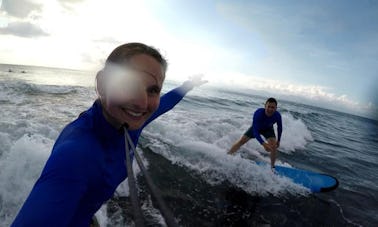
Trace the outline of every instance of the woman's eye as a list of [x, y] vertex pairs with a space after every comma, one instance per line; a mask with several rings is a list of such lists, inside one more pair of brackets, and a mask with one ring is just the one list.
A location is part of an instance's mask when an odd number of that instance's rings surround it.
[[153, 86], [155, 87], [152, 87], [148, 89], [148, 93], [153, 94], [155, 95], [160, 93], [160, 88]]

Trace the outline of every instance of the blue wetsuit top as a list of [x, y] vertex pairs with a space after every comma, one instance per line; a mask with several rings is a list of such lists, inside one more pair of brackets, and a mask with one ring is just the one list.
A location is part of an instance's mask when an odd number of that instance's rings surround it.
[[265, 113], [265, 108], [260, 108], [254, 112], [253, 117], [253, 123], [252, 125], [253, 129], [253, 133], [256, 139], [262, 144], [265, 143], [260, 134], [260, 131], [266, 130], [272, 128], [275, 123], [277, 123], [277, 128], [278, 136], [277, 141], [280, 141], [282, 132], [282, 121], [281, 114], [277, 111], [275, 111], [273, 115], [269, 118]]
[[[93, 106], [64, 128], [54, 145], [52, 152], [40, 176], [11, 226], [33, 226], [89, 226], [93, 216], [103, 203], [110, 199], [117, 187], [127, 176], [125, 161], [125, 142], [123, 133], [110, 125], [104, 118], [99, 100], [97, 100]], [[193, 87], [189, 82], [161, 96], [160, 106], [140, 129], [128, 132], [136, 145], [143, 128], [154, 119], [173, 108], [185, 95]]]

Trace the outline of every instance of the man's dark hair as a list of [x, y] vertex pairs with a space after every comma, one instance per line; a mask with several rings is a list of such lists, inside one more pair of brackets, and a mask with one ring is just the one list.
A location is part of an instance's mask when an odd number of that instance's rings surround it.
[[270, 103], [276, 103], [274, 104], [278, 105], [277, 100], [275, 98], [271, 97], [269, 98], [268, 98], [265, 104]]

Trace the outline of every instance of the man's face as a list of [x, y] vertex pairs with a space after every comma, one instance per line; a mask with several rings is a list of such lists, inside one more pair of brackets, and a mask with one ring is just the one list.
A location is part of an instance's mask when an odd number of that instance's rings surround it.
[[[105, 81], [108, 76], [110, 80], [106, 81], [105, 90], [105, 113], [112, 123], [118, 125], [128, 124], [130, 130], [135, 130], [140, 128], [158, 107], [160, 102], [160, 94], [165, 76], [164, 75], [164, 71], [160, 63], [156, 61], [153, 57], [144, 54], [140, 54], [131, 58], [126, 66], [119, 68], [128, 69], [126, 70], [119, 70], [113, 75], [104, 75]], [[105, 69], [105, 74], [107, 73]]]
[[277, 105], [273, 102], [267, 102], [265, 105], [265, 114], [269, 117], [271, 117], [273, 115], [277, 108]]

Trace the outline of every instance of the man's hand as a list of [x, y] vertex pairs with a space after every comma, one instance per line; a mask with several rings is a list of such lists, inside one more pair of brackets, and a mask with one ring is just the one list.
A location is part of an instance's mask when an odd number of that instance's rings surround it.
[[273, 151], [273, 147], [269, 144], [265, 142], [262, 144], [262, 145], [267, 152], [269, 152]]

